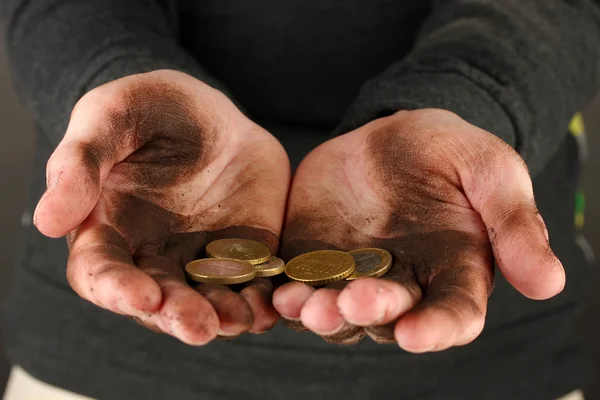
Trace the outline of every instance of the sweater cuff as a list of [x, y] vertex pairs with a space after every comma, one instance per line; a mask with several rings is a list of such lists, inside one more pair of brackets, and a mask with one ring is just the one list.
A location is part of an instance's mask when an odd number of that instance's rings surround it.
[[348, 132], [378, 118], [389, 116], [400, 110], [412, 110], [428, 108], [444, 109], [455, 113], [470, 123], [498, 136], [514, 148], [519, 147], [519, 142], [514, 125], [509, 116], [500, 105], [488, 92], [466, 77], [458, 73], [452, 72], [420, 72], [418, 73], [409, 73], [389, 79], [376, 78], [366, 83], [362, 88], [357, 98], [352, 104], [346, 113], [340, 125], [336, 128], [335, 133], [340, 134]]
[[66, 92], [60, 105], [61, 113], [54, 117], [56, 120], [46, 124], [46, 135], [55, 146], [61, 141], [68, 124], [70, 112], [81, 97], [91, 90], [97, 87], [123, 77], [164, 69], [175, 70], [186, 73], [223, 92], [230, 97], [225, 87], [202, 67], [196, 60], [183, 49], [170, 42], [162, 51], [156, 47], [132, 46], [120, 46], [104, 50], [101, 54], [91, 55], [87, 58], [81, 59], [79, 68], [73, 68], [73, 71], [81, 71], [77, 77], [63, 75], [61, 79], [65, 80], [65, 84], [72, 88]]
[[82, 91], [79, 95], [81, 96], [94, 88], [117, 79], [132, 75], [150, 72], [163, 69], [176, 70], [187, 74], [194, 77], [210, 86], [227, 94], [227, 89], [215, 78], [201, 67], [197, 61], [183, 49], [172, 46], [177, 48], [172, 51], [167, 51], [163, 54], [157, 54], [154, 52], [147, 52], [131, 49], [133, 51], [126, 51], [119, 49], [112, 54], [108, 55], [103, 55], [103, 62], [91, 62], [89, 67], [87, 76], [82, 77], [81, 85]]

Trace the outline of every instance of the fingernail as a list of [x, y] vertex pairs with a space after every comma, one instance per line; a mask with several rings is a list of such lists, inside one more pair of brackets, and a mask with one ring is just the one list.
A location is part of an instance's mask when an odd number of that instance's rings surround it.
[[51, 181], [47, 183], [47, 188], [46, 190], [38, 202], [38, 203], [34, 212], [33, 221], [35, 226], [36, 224], [37, 226], [38, 211], [40, 207], [40, 206], [44, 201], [54, 190], [57, 186], [59, 181], [60, 173], [59, 176]]
[[315, 332], [318, 333], [319, 335], [326, 336], [331, 336], [336, 334], [343, 330], [348, 324], [344, 322], [342, 322], [339, 326], [330, 331], [324, 332]]

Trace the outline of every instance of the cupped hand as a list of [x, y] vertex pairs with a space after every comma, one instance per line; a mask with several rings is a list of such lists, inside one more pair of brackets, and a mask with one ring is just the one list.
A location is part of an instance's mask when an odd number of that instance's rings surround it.
[[277, 250], [290, 176], [289, 161], [283, 148], [274, 137], [244, 116], [222, 93], [183, 73], [164, 70], [119, 79], [91, 91], [82, 98], [74, 108], [66, 135], [47, 164], [47, 190], [39, 202], [33, 221], [41, 232], [54, 238], [68, 234], [70, 252], [67, 269], [68, 282], [80, 296], [108, 310], [133, 317], [150, 328], [170, 334], [189, 344], [204, 344], [219, 335], [235, 336], [245, 331], [262, 332], [272, 327], [279, 318], [271, 303], [272, 285], [268, 279], [255, 279], [238, 293], [219, 285], [200, 285], [194, 290], [186, 281], [183, 268], [191, 259], [204, 256], [203, 249], [209, 241], [223, 237], [249, 238], [267, 243], [273, 252]]
[[318, 147], [303, 160], [292, 183], [282, 243], [284, 255], [288, 258], [303, 252], [325, 248], [348, 250], [376, 246], [390, 251], [394, 258], [393, 266], [383, 278], [361, 278], [346, 285], [340, 282], [315, 290], [299, 282], [286, 283], [274, 292], [274, 306], [292, 327], [311, 331], [334, 343], [354, 344], [367, 334], [378, 343], [395, 343], [410, 352], [436, 351], [471, 342], [483, 330], [488, 298], [493, 288], [493, 260], [511, 284], [525, 296], [535, 299], [545, 299], [560, 293], [565, 283], [564, 269], [550, 248], [545, 225], [536, 207], [530, 178], [526, 166], [518, 154], [499, 138], [466, 122], [454, 114], [440, 109], [401, 112], [376, 120], [356, 130], [333, 139]]

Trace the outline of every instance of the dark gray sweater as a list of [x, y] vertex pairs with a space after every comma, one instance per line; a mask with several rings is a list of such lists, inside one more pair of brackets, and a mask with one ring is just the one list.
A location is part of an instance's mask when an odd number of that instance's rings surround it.
[[1, 0], [0, 11], [16, 84], [38, 125], [36, 171], [29, 207], [30, 211], [45, 188], [44, 164], [64, 133], [72, 107], [85, 92], [101, 84], [126, 75], [163, 68], [180, 69], [226, 92], [251, 116], [283, 141], [294, 163], [333, 131], [341, 133], [396, 110], [430, 107], [447, 108], [504, 139], [524, 157], [533, 175], [538, 205], [547, 222], [555, 252], [567, 267], [568, 285], [563, 294], [545, 303], [523, 299], [500, 277], [490, 303], [487, 326], [481, 338], [469, 346], [435, 354], [412, 356], [392, 346], [379, 346], [367, 341], [350, 348], [329, 346], [313, 335], [292, 333], [280, 326], [270, 333], [194, 348], [144, 330], [125, 319], [83, 302], [69, 288], [63, 275], [67, 251], [63, 241], [44, 238], [31, 227], [26, 227], [26, 248], [11, 295], [4, 306], [4, 329], [12, 359], [43, 380], [89, 395], [112, 399], [284, 398], [417, 399], [551, 399], [581, 385], [583, 373], [573, 321], [588, 267], [574, 239], [573, 212], [578, 170], [576, 142], [565, 133], [570, 118], [592, 98], [600, 78], [600, 2], [592, 0], [217, 0], [186, 1], [128, 0]]

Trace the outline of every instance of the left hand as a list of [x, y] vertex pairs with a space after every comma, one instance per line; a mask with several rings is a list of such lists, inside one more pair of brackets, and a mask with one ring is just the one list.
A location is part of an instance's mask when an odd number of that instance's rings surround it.
[[326, 142], [308, 155], [299, 166], [291, 188], [282, 245], [286, 258], [308, 251], [325, 248], [348, 250], [366, 247], [384, 248], [392, 253], [395, 260], [391, 269], [382, 279], [362, 278], [345, 285], [340, 282], [315, 290], [299, 282], [286, 283], [274, 293], [274, 306], [291, 326], [312, 331], [331, 343], [354, 344], [367, 334], [379, 343], [395, 343], [410, 352], [437, 351], [472, 342], [483, 330], [488, 298], [493, 288], [493, 260], [511, 284], [525, 296], [535, 299], [545, 299], [560, 293], [566, 280], [563, 268], [549, 246], [546, 227], [536, 208], [530, 177], [523, 161], [513, 149], [499, 138], [468, 123], [452, 113], [440, 110], [419, 110], [402, 112], [376, 120], [356, 130]]

